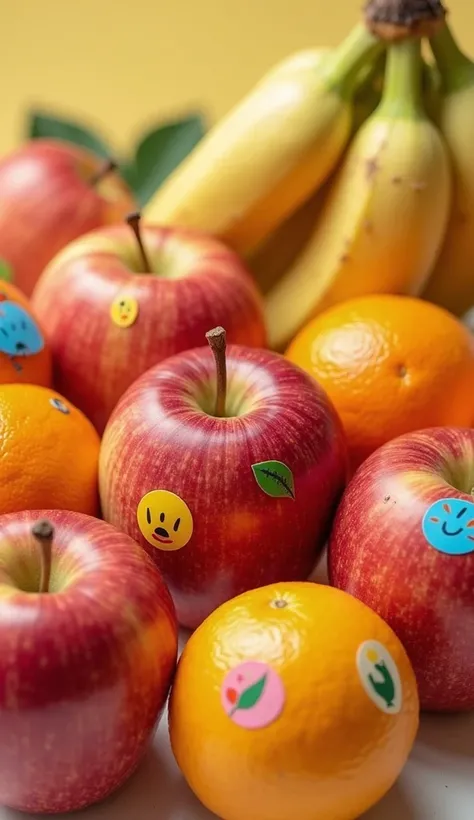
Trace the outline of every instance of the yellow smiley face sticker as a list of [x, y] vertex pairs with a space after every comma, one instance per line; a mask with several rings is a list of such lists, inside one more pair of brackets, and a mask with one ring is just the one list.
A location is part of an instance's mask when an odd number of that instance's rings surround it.
[[110, 309], [110, 315], [112, 320], [118, 327], [127, 328], [134, 324], [138, 316], [139, 308], [137, 300], [133, 297], [128, 296], [124, 294], [119, 294], [112, 303]]
[[141, 499], [137, 508], [137, 520], [140, 531], [149, 544], [161, 550], [172, 551], [182, 549], [189, 541], [193, 532], [193, 520], [192, 515], [186, 503], [178, 495], [166, 490], [154, 490], [149, 492]]

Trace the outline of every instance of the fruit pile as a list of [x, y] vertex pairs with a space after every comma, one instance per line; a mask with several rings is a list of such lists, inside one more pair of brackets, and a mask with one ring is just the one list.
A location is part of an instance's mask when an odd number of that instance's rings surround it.
[[[275, 68], [238, 107], [212, 129], [155, 193], [142, 213], [115, 165], [76, 145], [52, 139], [32, 139], [0, 164], [0, 804], [27, 812], [72, 812], [100, 801], [124, 783], [141, 762], [169, 697], [170, 746], [185, 779], [203, 804], [224, 820], [354, 820], [378, 802], [397, 780], [413, 748], [422, 711], [474, 711], [474, 336], [463, 317], [474, 305], [474, 64], [460, 52], [437, 0], [371, 0], [360, 22], [338, 48], [301, 52]], [[316, 583], [313, 572], [327, 557], [328, 583]], [[191, 632], [178, 662], [178, 627]]]

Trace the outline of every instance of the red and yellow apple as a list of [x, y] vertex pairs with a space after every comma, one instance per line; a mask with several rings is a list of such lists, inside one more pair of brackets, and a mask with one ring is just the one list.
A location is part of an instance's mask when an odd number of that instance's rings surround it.
[[27, 143], [0, 161], [0, 259], [8, 262], [13, 272], [13, 281], [25, 294], [30, 295], [40, 274], [49, 261], [66, 245], [79, 236], [99, 226], [115, 223], [136, 207], [132, 192], [114, 171], [112, 163], [104, 163], [92, 153], [82, 148], [57, 140], [34, 140]]
[[43, 813], [69, 812], [99, 801], [123, 784], [137, 766], [149, 744], [167, 698], [177, 659], [177, 627], [174, 606], [161, 575], [142, 549], [133, 540], [102, 521], [81, 514], [64, 511], [26, 512], [0, 516], [0, 804], [24, 811]]
[[53, 260], [41, 277], [33, 294], [32, 303], [47, 332], [55, 363], [55, 384], [58, 390], [86, 414], [101, 433], [117, 401], [134, 380], [153, 365], [174, 354], [201, 344], [207, 328], [225, 321], [230, 341], [258, 347], [266, 344], [266, 335], [262, 300], [251, 277], [236, 254], [214, 238], [186, 230], [150, 226], [138, 227], [139, 215], [131, 215], [128, 222], [93, 232], [71, 244]]
[[180, 623], [193, 629], [220, 604], [243, 591], [272, 582], [307, 579], [323, 548], [335, 509], [346, 480], [346, 447], [340, 420], [324, 391], [303, 371], [274, 352], [237, 345], [228, 347], [226, 367], [221, 366], [225, 343], [220, 329], [212, 343], [219, 346], [220, 365], [217, 369], [208, 345], [176, 355], [145, 372], [124, 394], [107, 425], [102, 442], [99, 467], [101, 501], [104, 518], [140, 542], [161, 569], [174, 598]]
[[474, 430], [461, 428], [432, 428], [402, 436], [381, 447], [358, 470], [346, 489], [336, 516], [329, 544], [329, 578], [333, 585], [355, 596], [373, 609], [387, 621], [404, 644], [417, 674], [422, 709], [439, 711], [474, 710]]

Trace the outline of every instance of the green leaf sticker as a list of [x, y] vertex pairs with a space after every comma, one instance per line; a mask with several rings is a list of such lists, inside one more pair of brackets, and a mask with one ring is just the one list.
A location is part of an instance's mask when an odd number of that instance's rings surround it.
[[242, 692], [239, 697], [235, 705], [230, 713], [231, 716], [238, 710], [244, 710], [253, 708], [258, 702], [261, 697], [264, 690], [267, 678], [266, 672], [261, 678]]
[[93, 152], [98, 156], [107, 160], [115, 154], [106, 144], [100, 136], [87, 127], [74, 121], [40, 111], [33, 111], [30, 115], [28, 132], [31, 139], [48, 138], [66, 141], [85, 148]]
[[295, 499], [295, 492], [293, 475], [290, 469], [287, 465], [279, 461], [271, 460], [252, 465], [252, 470], [259, 487], [268, 495], [272, 497], [287, 497]]
[[10, 264], [5, 260], [0, 258], [0, 281], [11, 282], [13, 281], [13, 270]]

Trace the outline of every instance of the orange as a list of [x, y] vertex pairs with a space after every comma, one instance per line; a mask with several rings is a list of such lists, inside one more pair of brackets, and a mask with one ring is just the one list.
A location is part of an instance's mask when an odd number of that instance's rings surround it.
[[52, 383], [52, 360], [50, 348], [46, 343], [42, 327], [35, 316], [27, 299], [21, 291], [13, 285], [4, 281], [0, 281], [0, 384], [11, 383], [31, 383], [48, 386]]
[[367, 606], [340, 590], [307, 582], [291, 582], [267, 586], [240, 595], [215, 610], [190, 637], [180, 659], [170, 701], [170, 735], [174, 755], [189, 785], [204, 805], [224, 820], [352, 820], [374, 805], [394, 784], [412, 748], [419, 722], [419, 703], [414, 673], [402, 645], [387, 624]]
[[76, 408], [56, 392], [42, 386], [13, 384], [0, 386], [0, 514], [28, 509], [64, 509], [96, 515], [98, 511], [98, 480], [97, 476], [100, 439], [91, 422]]
[[334, 403], [344, 425], [353, 469], [382, 444], [406, 432], [433, 426], [470, 426], [474, 419], [474, 349], [473, 338], [467, 328], [451, 314], [439, 307], [416, 298], [390, 295], [378, 295], [348, 300], [322, 313], [298, 333], [286, 352], [287, 358], [307, 371], [322, 385]]

